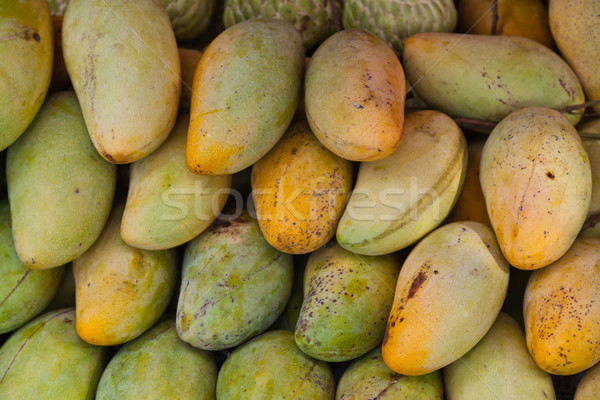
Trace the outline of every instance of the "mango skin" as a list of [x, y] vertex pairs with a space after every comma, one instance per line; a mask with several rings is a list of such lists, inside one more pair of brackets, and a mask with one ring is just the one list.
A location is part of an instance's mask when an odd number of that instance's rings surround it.
[[354, 161], [372, 161], [384, 158], [393, 152], [400, 144], [403, 130], [406, 83], [403, 68], [395, 53], [384, 40], [374, 34], [362, 29], [346, 29], [332, 35], [319, 46], [311, 58], [306, 72], [305, 83], [305, 107], [307, 119], [317, 138], [331, 151], [341, 157]]
[[378, 255], [391, 253], [411, 245], [435, 228], [447, 217], [455, 203], [463, 185], [467, 164], [467, 143], [461, 130], [450, 117], [437, 111], [427, 110], [411, 113], [406, 116], [402, 143], [396, 151], [382, 160], [361, 163], [356, 184], [337, 229], [336, 237], [341, 246], [350, 251], [366, 255]]
[[308, 254], [301, 257], [306, 259], [303, 262], [294, 258], [294, 272], [292, 290], [289, 298], [284, 309], [277, 319], [269, 328], [269, 330], [283, 330], [294, 331], [301, 310], [304, 297], [303, 288], [303, 280], [306, 261]]
[[326, 400], [333, 400], [335, 392], [335, 382], [330, 367], [327, 363], [314, 359], [305, 354], [296, 346], [292, 332], [279, 330], [267, 332], [236, 348], [221, 367], [217, 380], [216, 392], [218, 400], [262, 399]]
[[116, 167], [102, 159], [95, 150], [87, 131], [76, 96], [71, 90], [50, 95], [35, 119], [18, 141], [11, 145], [7, 155], [7, 186], [15, 245], [19, 257], [25, 265], [35, 269], [45, 269], [60, 266], [79, 256], [95, 242], [106, 223], [113, 200], [116, 184]]
[[[461, 117], [494, 122], [498, 122], [509, 114], [522, 108], [536, 106], [558, 109], [583, 103], [585, 98], [580, 82], [574, 72], [562, 58], [544, 45], [523, 37], [479, 35], [431, 32], [413, 35], [404, 42], [403, 65], [408, 81], [415, 85], [413, 89], [428, 105], [453, 117]], [[581, 119], [581, 114], [566, 114], [570, 123], [574, 125]]]
[[491, 229], [477, 222], [467, 221], [447, 224], [430, 233], [413, 248], [404, 263], [397, 281], [393, 306], [388, 319], [382, 350], [384, 360], [390, 369], [403, 375], [421, 375], [440, 369], [455, 361], [470, 350], [486, 333], [492, 325], [500, 311], [506, 295], [509, 279], [509, 265], [503, 257]]
[[73, 262], [76, 291], [76, 326], [79, 336], [88, 343], [104, 346], [118, 345], [133, 339], [145, 332], [160, 318], [167, 306], [174, 289], [177, 271], [175, 251], [171, 249], [154, 251], [138, 249], [127, 245], [121, 238], [119, 231], [124, 207], [122, 203], [117, 203], [113, 209], [107, 225], [95, 244]]
[[42, 105], [48, 90], [52, 74], [54, 47], [53, 25], [47, 0], [16, 1], [12, 0], [0, 0], [0, 7], [0, 150], [4, 150], [18, 138], [32, 121]]
[[393, 290], [399, 271], [399, 264], [393, 255], [377, 256], [358, 256], [334, 244], [311, 253], [304, 273], [304, 299], [294, 333], [296, 343], [301, 350], [312, 357], [325, 361], [344, 361], [356, 358], [368, 352], [380, 344], [384, 334], [386, 319], [389, 314], [394, 295]]
[[290, 296], [293, 282], [293, 263], [291, 255], [278, 251], [267, 243], [260, 230], [257, 221], [245, 212], [236, 218], [228, 220], [219, 219], [208, 229], [186, 246], [183, 263], [181, 289], [177, 306], [177, 328], [180, 338], [195, 347], [206, 350], [216, 350], [234, 347], [266, 330], [282, 312]]
[[301, 35], [290, 22], [278, 19], [252, 19], [233, 25], [215, 38], [205, 50], [197, 67], [193, 82], [190, 117], [186, 155], [188, 168], [195, 173], [212, 175], [236, 173], [252, 165], [269, 151], [284, 134], [294, 115], [300, 96], [302, 75], [304, 67], [304, 49]]
[[75, 311], [71, 308], [45, 313], [21, 328], [10, 336], [0, 349], [0, 398], [15, 400], [28, 400], [42, 398], [46, 400], [93, 400], [98, 382], [102, 373], [107, 355], [104, 348], [88, 344], [78, 337], [75, 327]]
[[591, 169], [587, 153], [575, 128], [558, 111], [537, 107], [530, 107], [512, 113], [496, 126], [488, 138], [482, 153], [480, 169], [480, 181], [491, 223], [503, 253], [510, 264], [521, 269], [539, 269], [560, 258], [569, 248], [577, 236], [585, 220], [590, 206], [592, 190]]
[[185, 154], [189, 116], [180, 115], [172, 132], [162, 145], [150, 155], [131, 164], [129, 189], [124, 213], [121, 225], [121, 235], [124, 241], [134, 247], [150, 250], [161, 250], [175, 247], [194, 239], [213, 222], [224, 206], [228, 196], [231, 183], [231, 175], [211, 176], [194, 174], [186, 167]]
[[181, 76], [179, 54], [171, 23], [160, 1], [156, 0], [129, 1], [103, 0], [102, 5], [84, 0], [70, 0], [63, 18], [62, 44], [66, 68], [80, 103], [89, 133], [98, 152], [108, 161], [119, 164], [133, 162], [151, 153], [165, 140], [174, 125], [178, 109], [181, 87]]
[[469, 400], [492, 399], [505, 400], [556, 399], [555, 393], [551, 376], [539, 368], [527, 350], [524, 333], [516, 320], [505, 313], [501, 312], [489, 331], [479, 343], [460, 359], [447, 366], [443, 370], [445, 393], [447, 400]]
[[536, 363], [544, 370], [552, 374], [561, 375], [572, 375], [588, 369], [600, 361], [600, 280], [598, 273], [600, 262], [600, 238], [586, 238], [576, 240], [564, 256], [547, 267], [533, 272], [527, 285], [523, 302], [523, 308], [527, 346]]
[[420, 376], [404, 376], [390, 370], [383, 361], [381, 347], [377, 347], [370, 352], [352, 362], [345, 371], [338, 382], [336, 393], [336, 400], [362, 400], [366, 399], [389, 400], [412, 400], [416, 399], [431, 400], [444, 400], [444, 395], [441, 371], [436, 371]]
[[18, 258], [14, 244], [11, 228], [9, 207], [5, 199], [0, 204], [0, 258], [2, 262], [0, 266], [0, 334], [8, 332], [20, 327], [43, 311], [53, 298], [59, 286], [64, 270], [64, 266], [46, 270], [33, 270], [24, 265]]
[[295, 254], [309, 253], [323, 246], [335, 235], [337, 224], [344, 210], [347, 198], [352, 188], [352, 163], [335, 155], [325, 148], [313, 134], [306, 121], [297, 121], [291, 125], [286, 134], [270, 152], [254, 164], [252, 170], [252, 191], [257, 217], [261, 230], [269, 244], [284, 252]]
[[186, 399], [191, 400], [214, 400], [217, 374], [217, 367], [213, 357], [209, 352], [193, 348], [179, 339], [175, 325], [175, 320], [170, 319], [159, 323], [140, 337], [125, 344], [110, 361], [105, 369], [99, 382], [96, 394], [96, 400], [127, 399], [168, 400]]
[[583, 375], [576, 388], [574, 396], [574, 400], [596, 400], [599, 392], [600, 394], [600, 364], [596, 364], [595, 366], [585, 371]]

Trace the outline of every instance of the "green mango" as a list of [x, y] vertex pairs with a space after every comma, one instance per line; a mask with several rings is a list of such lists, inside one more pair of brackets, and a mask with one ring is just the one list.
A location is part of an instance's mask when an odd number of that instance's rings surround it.
[[105, 369], [99, 382], [96, 394], [96, 400], [133, 400], [137, 399], [154, 400], [214, 400], [217, 375], [217, 367], [211, 353], [194, 348], [178, 338], [174, 319], [169, 319], [158, 324], [138, 338], [123, 345], [109, 363]]
[[296, 263], [298, 256], [294, 257], [294, 271], [293, 284], [291, 294], [285, 308], [281, 314], [269, 329], [272, 330], [283, 330], [294, 331], [300, 312], [304, 298], [303, 289], [303, 279], [306, 261], [303, 262], [301, 266]]
[[13, 333], [0, 349], [0, 398], [14, 400], [30, 400], [34, 399], [53, 400], [93, 400], [98, 382], [105, 364], [106, 352], [104, 348], [88, 344], [78, 336], [75, 327], [75, 311], [70, 308], [45, 313]]
[[49, 88], [52, 73], [54, 50], [54, 38], [53, 25], [47, 0], [16, 1], [12, 0], [0, 0], [0, 150], [7, 148], [22, 134], [35, 117], [43, 103]]
[[294, 341], [293, 334], [288, 331], [269, 331], [236, 348], [223, 364], [218, 375], [216, 388], [217, 400], [263, 399], [325, 400], [333, 400], [335, 391], [334, 377], [328, 364], [312, 358], [301, 351]]
[[305, 270], [304, 281], [304, 299], [294, 334], [297, 345], [305, 353], [315, 358], [326, 361], [344, 361], [356, 358], [368, 352], [381, 343], [384, 335], [386, 322], [393, 302], [394, 290], [400, 267], [393, 255], [375, 256], [359, 256], [344, 249], [337, 244], [314, 251], [310, 256]]
[[183, 264], [181, 288], [177, 308], [177, 327], [180, 338], [195, 347], [207, 350], [218, 350], [235, 346], [253, 337], [267, 329], [282, 312], [291, 294], [293, 275], [293, 265], [292, 256], [277, 250], [269, 245], [262, 234], [258, 222], [245, 212], [234, 219], [218, 219], [204, 232], [186, 246]]
[[89, 137], [76, 96], [71, 90], [50, 95], [35, 119], [24, 134], [8, 149], [6, 166], [7, 170], [7, 185], [15, 246], [19, 257], [29, 268], [42, 269], [57, 267], [75, 259], [94, 243], [106, 223], [113, 200], [116, 184], [116, 167], [101, 158], [96, 151]]

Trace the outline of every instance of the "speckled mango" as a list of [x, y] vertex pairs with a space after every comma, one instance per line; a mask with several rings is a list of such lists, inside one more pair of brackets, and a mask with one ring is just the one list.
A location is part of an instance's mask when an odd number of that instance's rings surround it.
[[467, 221], [447, 224], [435, 230], [420, 241], [411, 251], [404, 263], [397, 281], [394, 300], [387, 324], [382, 350], [384, 360], [390, 369], [403, 375], [421, 375], [437, 370], [455, 361], [466, 353], [482, 339], [494, 322], [504, 302], [509, 280], [509, 265], [503, 257], [491, 229], [477, 222]]
[[190, 117], [186, 155], [188, 168], [195, 173], [214, 175], [235, 173], [252, 165], [269, 151], [284, 134], [293, 117], [300, 97], [302, 76], [304, 68], [304, 49], [301, 35], [290, 22], [279, 19], [252, 19], [231, 26], [214, 39], [205, 50], [197, 67], [193, 82]]
[[[480, 120], [498, 122], [509, 114], [522, 108], [536, 106], [558, 109], [583, 103], [585, 99], [582, 87], [576, 75], [566, 62], [557, 54], [543, 45], [530, 39], [516, 36], [499, 36], [430, 32], [413, 35], [405, 41], [403, 64], [407, 79], [412, 85], [418, 96], [430, 106], [454, 117], [463, 117]], [[565, 114], [574, 126], [581, 118], [581, 113]]]
[[136, 400], [140, 399], [153, 400], [214, 400], [217, 374], [217, 366], [211, 353], [194, 348], [180, 340], [177, 334], [174, 320], [170, 319], [158, 324], [141, 336], [125, 344], [110, 361], [106, 367], [98, 384], [95, 400]]
[[64, 15], [62, 37], [63, 53], [68, 73], [80, 103], [90, 136], [98, 152], [108, 161], [119, 164], [133, 162], [151, 153], [166, 139], [174, 124], [178, 109], [181, 87], [180, 61], [175, 37], [168, 15], [159, 0], [122, 1], [118, 0], [104, 0], [100, 3], [83, 0], [70, 0]]
[[0, 0], [0, 150], [4, 150], [18, 138], [32, 121], [42, 105], [49, 87], [52, 73], [54, 48], [53, 41], [53, 25], [47, 0], [16, 1], [12, 0]]
[[334, 236], [337, 225], [346, 204], [346, 200], [352, 188], [352, 165], [350, 161], [341, 158], [332, 153], [317, 140], [306, 121], [297, 121], [291, 125], [287, 133], [270, 152], [254, 164], [252, 171], [252, 192], [259, 226], [269, 244], [282, 251], [294, 254], [302, 254], [311, 252], [326, 244]]
[[363, 400], [367, 399], [386, 400], [444, 400], [444, 395], [441, 372], [437, 371], [418, 376], [404, 376], [390, 370], [383, 361], [381, 346], [352, 362], [344, 372], [338, 383], [336, 393], [336, 400]]
[[354, 161], [373, 161], [389, 156], [399, 145], [402, 137], [404, 117], [404, 106], [406, 83], [403, 68], [391, 47], [382, 39], [374, 34], [362, 29], [346, 29], [332, 35], [316, 49], [308, 65], [305, 80], [305, 108], [308, 121], [315, 135], [327, 148], [340, 157]]
[[447, 366], [443, 370], [445, 393], [447, 400], [475, 400], [488, 399], [507, 400], [556, 399], [555, 393], [551, 376], [539, 368], [527, 350], [524, 333], [518, 323], [507, 314], [501, 312], [489, 331], [479, 343], [460, 359]]
[[0, 349], [0, 399], [29, 400], [35, 399], [54, 400], [94, 400], [97, 385], [105, 364], [106, 352], [104, 348], [86, 343], [78, 336], [75, 327], [75, 311], [71, 308], [47, 312], [21, 328], [10, 336]]
[[384, 159], [362, 163], [359, 169], [357, 181], [336, 232], [336, 237], [341, 246], [357, 254], [376, 255], [391, 253], [413, 244], [441, 223], [448, 215], [461, 191], [467, 166], [467, 143], [461, 130], [450, 117], [437, 111], [426, 110], [408, 114], [405, 119], [402, 143], [396, 151]]
[[143, 250], [132, 247], [123, 242], [119, 232], [124, 206], [119, 202], [113, 209], [107, 225], [98, 239], [86, 252], [73, 261], [73, 268], [76, 290], [76, 326], [79, 336], [88, 343], [106, 346], [122, 344], [139, 336], [151, 327], [160, 317], [166, 308], [174, 289], [177, 270], [176, 259], [174, 250]]
[[100, 234], [107, 220], [113, 200], [116, 182], [116, 167], [102, 159], [95, 150], [86, 128], [76, 96], [71, 90], [50, 95], [41, 110], [27, 130], [9, 149], [7, 155], [7, 185], [15, 246], [19, 257], [29, 268], [42, 269], [53, 268], [67, 263], [80, 255], [93, 244]]
[[578, 234], [586, 218], [591, 201], [592, 187], [591, 169], [587, 153], [576, 130], [561, 113], [546, 108], [530, 107], [514, 112], [501, 121], [489, 136], [482, 152], [480, 168], [480, 180], [490, 220], [504, 256], [512, 266], [522, 269], [538, 269], [560, 258], [569, 248]]
[[126, 204], [121, 225], [121, 235], [124, 241], [131, 246], [149, 250], [158, 250], [176, 247], [193, 239], [208, 227], [222, 210], [228, 197], [231, 183], [231, 175], [210, 176], [191, 173], [187, 167], [185, 159], [186, 141], [189, 117], [185, 115], [179, 116], [173, 131], [164, 143], [155, 151], [146, 157], [131, 164], [130, 171], [130, 180]]
[[596, 364], [595, 366], [585, 371], [581, 379], [577, 385], [576, 390], [574, 396], [574, 400], [596, 400], [600, 391], [600, 364]]
[[600, 262], [600, 238], [585, 238], [576, 240], [564, 256], [547, 267], [533, 272], [527, 285], [523, 302], [523, 308], [527, 346], [536, 363], [544, 370], [552, 374], [561, 375], [576, 374], [591, 367], [600, 361], [600, 277], [598, 273]]
[[280, 330], [267, 332], [236, 348], [221, 367], [217, 378], [216, 397], [220, 400], [261, 399], [327, 400], [333, 400], [335, 392], [334, 378], [329, 365], [324, 362], [314, 359], [304, 353], [297, 347], [291, 332]]
[[359, 256], [344, 249], [336, 244], [312, 252], [305, 269], [304, 282], [304, 299], [294, 332], [297, 345], [305, 353], [315, 358], [326, 361], [344, 361], [356, 358], [365, 354], [380, 344], [384, 334], [386, 319], [389, 314], [394, 295], [394, 287], [399, 271], [399, 264], [394, 255], [376, 256]]
[[180, 338], [195, 347], [207, 350], [217, 350], [233, 347], [257, 335], [267, 329], [282, 312], [290, 296], [293, 282], [293, 261], [291, 255], [278, 251], [266, 242], [256, 221], [246, 211], [234, 219], [218, 219], [210, 227], [194, 240], [187, 244], [183, 262], [181, 289], [177, 306], [177, 328]]

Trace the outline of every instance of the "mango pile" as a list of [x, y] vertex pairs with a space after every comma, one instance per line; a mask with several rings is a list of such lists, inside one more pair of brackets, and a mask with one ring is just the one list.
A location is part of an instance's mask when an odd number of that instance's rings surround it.
[[0, 0], [0, 318], [0, 399], [80, 400], [85, 399], [328, 400], [375, 399], [476, 400], [600, 399], [600, 31], [600, 3], [581, 0], [225, 0]]

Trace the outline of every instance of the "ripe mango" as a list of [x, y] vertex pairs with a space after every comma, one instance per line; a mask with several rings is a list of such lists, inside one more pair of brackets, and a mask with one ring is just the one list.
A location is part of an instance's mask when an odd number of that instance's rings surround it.
[[600, 392], [600, 364], [596, 364], [595, 366], [587, 370], [586, 370], [578, 384], [574, 396], [574, 400], [596, 400], [598, 395]]
[[195, 173], [214, 175], [219, 174], [231, 174], [247, 168], [267, 153], [284, 134], [294, 115], [300, 95], [302, 74], [304, 67], [304, 49], [301, 35], [290, 22], [279, 19], [252, 19], [231, 26], [214, 39], [206, 49], [197, 67], [193, 82], [190, 117], [186, 154], [188, 168]]
[[390, 369], [403, 375], [418, 375], [430, 373], [455, 361], [473, 348], [491, 327], [500, 311], [506, 295], [509, 279], [509, 265], [503, 257], [491, 229], [477, 222], [466, 221], [447, 224], [430, 233], [414, 247], [403, 264], [397, 282], [393, 306], [388, 319], [382, 350], [384, 360]]
[[392, 48], [382, 39], [374, 34], [362, 29], [346, 29], [332, 35], [319, 46], [311, 58], [307, 68], [305, 80], [305, 108], [308, 121], [316, 137], [331, 151], [341, 157], [354, 161], [371, 161], [383, 158], [390, 154], [399, 146], [403, 130], [405, 89], [406, 83], [402, 66]]
[[377, 161], [365, 162], [360, 165], [356, 184], [337, 229], [336, 237], [342, 247], [358, 254], [373, 255], [387, 254], [404, 248], [415, 242], [440, 224], [449, 214], [461, 190], [467, 166], [467, 143], [461, 130], [450, 117], [437, 111], [426, 110], [408, 114], [405, 121], [403, 139], [398, 149], [388, 157]]
[[133, 162], [151, 153], [165, 140], [174, 125], [178, 109], [181, 87], [180, 61], [176, 42], [171, 23], [160, 0], [123, 1], [119, 0], [104, 0], [100, 3], [83, 0], [70, 0], [64, 15], [62, 37], [63, 51], [66, 68], [80, 103], [89, 133], [98, 152], [108, 161], [119, 164]]
[[500, 122], [489, 136], [483, 149], [480, 168], [480, 180], [489, 216], [503, 254], [511, 265], [521, 269], [538, 269], [560, 258], [569, 248], [578, 234], [586, 218], [590, 204], [592, 191], [591, 170], [589, 160], [581, 140], [576, 130], [561, 113], [546, 108], [530, 107], [512, 113]]
[[20, 259], [28, 266], [35, 269], [45, 269], [60, 266], [79, 256], [95, 242], [106, 223], [113, 200], [116, 182], [116, 167], [100, 157], [92, 144], [75, 94], [71, 90], [50, 95], [41, 110], [27, 130], [9, 149], [7, 155], [7, 185], [15, 246]]

